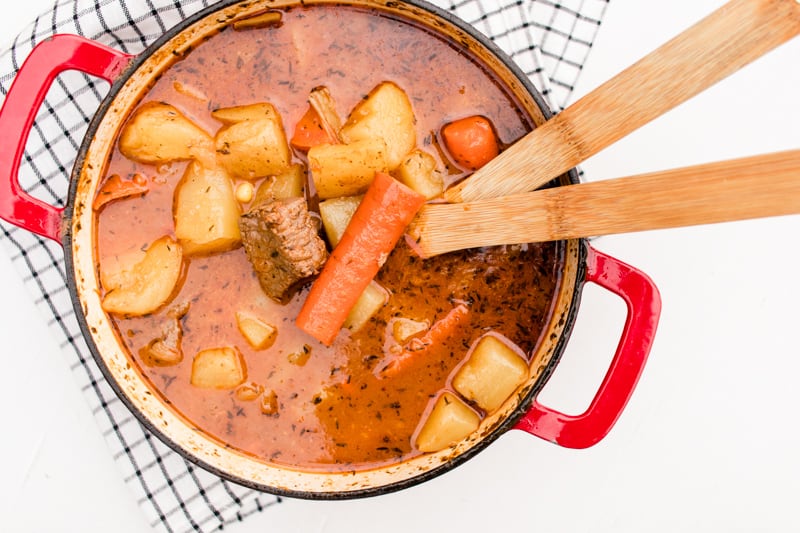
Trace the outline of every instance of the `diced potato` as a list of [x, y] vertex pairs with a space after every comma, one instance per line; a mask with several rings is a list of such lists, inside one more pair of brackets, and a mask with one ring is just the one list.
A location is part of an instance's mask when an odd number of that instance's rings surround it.
[[191, 162], [175, 191], [174, 211], [175, 233], [187, 255], [206, 254], [229, 250], [240, 244], [241, 236], [238, 223], [241, 209], [235, 195], [231, 180], [221, 168], [208, 168], [197, 162]]
[[430, 326], [428, 321], [419, 321], [407, 318], [399, 317], [391, 320], [392, 334], [393, 337], [398, 343], [403, 344], [412, 338], [428, 330]]
[[229, 107], [216, 109], [211, 112], [212, 117], [226, 125], [230, 125], [249, 120], [271, 120], [280, 119], [277, 111], [271, 103], [264, 102], [249, 104]]
[[236, 398], [242, 401], [254, 401], [261, 395], [264, 390], [263, 386], [254, 382], [249, 382], [247, 383], [243, 383], [238, 386], [235, 391]]
[[258, 318], [239, 311], [236, 315], [237, 325], [239, 330], [250, 345], [254, 348], [259, 350], [268, 348], [273, 344], [277, 336], [278, 331], [276, 327]]
[[138, 162], [150, 164], [159, 164], [179, 160], [198, 159], [207, 160], [214, 151], [213, 140], [209, 134], [191, 121], [173, 106], [159, 102], [148, 102], [139, 108], [127, 122], [120, 133], [119, 150], [125, 157]]
[[424, 422], [416, 437], [416, 447], [423, 452], [436, 452], [463, 439], [479, 428], [480, 420], [479, 415], [461, 400], [450, 392], [443, 392], [437, 399], [433, 408]]
[[[291, 163], [291, 156], [281, 119], [274, 109], [270, 112], [257, 113], [261, 118], [246, 119], [223, 126], [217, 133], [214, 141], [218, 161], [233, 177], [241, 179], [254, 179], [287, 171]], [[223, 117], [245, 114], [248, 109], [260, 109], [264, 106], [273, 107], [269, 104], [254, 104], [243, 110], [229, 111]], [[216, 114], [220, 117], [220, 109]]]
[[364, 195], [333, 198], [320, 202], [319, 208], [323, 226], [330, 245], [335, 248], [349, 223]]
[[325, 144], [312, 147], [308, 152], [309, 167], [314, 184], [320, 199], [324, 199], [361, 194], [366, 190], [374, 178], [375, 173], [379, 171], [385, 171], [389, 168], [386, 159], [386, 144], [381, 138], [369, 138], [355, 141], [349, 144]]
[[428, 200], [440, 196], [444, 189], [444, 182], [442, 177], [436, 168], [436, 161], [434, 157], [428, 153], [420, 150], [413, 150], [401, 163], [396, 172], [396, 176], [398, 180], [417, 192], [423, 195]]
[[529, 370], [526, 361], [513, 349], [499, 338], [492, 335], [485, 335], [475, 345], [467, 361], [458, 371], [453, 379], [453, 388], [467, 399], [472, 401], [487, 412], [491, 412], [501, 406], [528, 377]]
[[192, 365], [190, 383], [197, 387], [215, 389], [234, 389], [243, 383], [248, 378], [244, 359], [236, 349], [231, 347], [221, 347], [202, 350], [195, 355]]
[[341, 137], [345, 143], [368, 139], [383, 139], [387, 148], [386, 162], [389, 170], [394, 170], [416, 146], [415, 118], [410, 100], [404, 91], [393, 82], [383, 82], [374, 88], [364, 100], [360, 101], [350, 114], [340, 132]]
[[388, 301], [388, 292], [376, 282], [372, 281], [364, 290], [349, 313], [343, 325], [345, 327], [355, 332], [361, 329]]
[[306, 174], [304, 166], [300, 164], [294, 164], [286, 171], [277, 175], [267, 177], [258, 187], [254, 200], [256, 204], [268, 199], [281, 199], [304, 196], [303, 192]]
[[181, 247], [171, 236], [164, 236], [151, 244], [141, 258], [134, 256], [115, 265], [115, 270], [101, 272], [101, 280], [106, 293], [101, 304], [107, 312], [129, 316], [141, 316], [155, 311], [167, 302], [173, 294], [182, 275], [183, 255]]

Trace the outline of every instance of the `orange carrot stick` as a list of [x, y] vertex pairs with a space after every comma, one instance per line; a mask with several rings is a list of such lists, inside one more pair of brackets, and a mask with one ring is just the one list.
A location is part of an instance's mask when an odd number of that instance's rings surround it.
[[378, 172], [337, 245], [332, 252], [319, 276], [314, 282], [296, 320], [297, 326], [326, 345], [331, 345], [350, 311], [366, 287], [377, 273], [416, 213], [425, 202], [425, 198], [385, 173]]
[[321, 119], [317, 111], [312, 106], [307, 111], [298, 122], [293, 135], [290, 141], [291, 145], [299, 150], [306, 151], [312, 147], [318, 145], [335, 143], [336, 139], [332, 138], [323, 124]]
[[460, 119], [449, 123], [442, 127], [441, 134], [446, 148], [457, 164], [469, 170], [477, 170], [499, 154], [499, 144], [493, 127], [490, 121], [485, 117], [476, 115]]
[[396, 357], [384, 362], [375, 369], [375, 376], [382, 378], [396, 376], [410, 366], [413, 361], [423, 358], [429, 349], [441, 345], [448, 337], [452, 337], [456, 332], [456, 328], [466, 324], [469, 314], [469, 310], [465, 304], [459, 304], [448, 312], [444, 317], [434, 323], [423, 337], [412, 339]]

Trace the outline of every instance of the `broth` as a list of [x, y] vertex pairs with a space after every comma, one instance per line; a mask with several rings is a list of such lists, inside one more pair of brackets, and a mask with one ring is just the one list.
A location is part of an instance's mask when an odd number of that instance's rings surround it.
[[[558, 289], [563, 258], [560, 246], [553, 243], [463, 251], [420, 261], [402, 242], [391, 254], [375, 280], [390, 293], [389, 302], [358, 332], [343, 330], [329, 348], [298, 329], [293, 323], [308, 291], [308, 284], [282, 305], [265, 296], [243, 248], [185, 259], [180, 288], [165, 307], [142, 317], [110, 316], [133, 359], [165, 400], [201, 430], [232, 447], [272, 463], [307, 470], [361, 470], [402, 461], [423, 453], [414, 446], [414, 435], [439, 392], [452, 386], [450, 381], [477, 339], [488, 332], [509, 340], [527, 361], [538, 344], [540, 333], [551, 318], [552, 301]], [[464, 177], [436, 147], [438, 130], [449, 120], [478, 113], [491, 119], [503, 144], [511, 143], [533, 127], [509, 94], [477, 63], [450, 44], [405, 21], [361, 9], [336, 6], [316, 6], [283, 10], [280, 25], [245, 31], [225, 30], [202, 44], [164, 73], [143, 100], [169, 102], [212, 135], [221, 126], [209, 113], [217, 108], [267, 101], [276, 106], [289, 133], [308, 107], [306, 98], [312, 88], [327, 85], [344, 115], [376, 85], [389, 79], [406, 91], [414, 107], [418, 144], [435, 156], [448, 185]], [[106, 174], [145, 176], [151, 184], [147, 195], [106, 204], [98, 213], [97, 251], [100, 270], [165, 235], [174, 235], [173, 193], [188, 163], [156, 166], [134, 163], [115, 150]], [[190, 384], [193, 355], [203, 349], [224, 346], [236, 347], [246, 364], [247, 382], [253, 389], [273, 391], [277, 412], [265, 414], [259, 401], [244, 401], [236, 391], [200, 389]], [[460, 305], [470, 312], [440, 343], [424, 348], [424, 357], [414, 357], [409, 365], [392, 377], [384, 377], [379, 370], [396, 356], [388, 331], [398, 317], [434, 324]], [[141, 360], [140, 350], [160, 334], [176, 307], [188, 305], [188, 312], [181, 317], [183, 361], [173, 366], [149, 366]], [[237, 311], [264, 317], [279, 330], [273, 346], [257, 351], [245, 342], [235, 320]], [[294, 161], [305, 162], [303, 154], [294, 152]]]

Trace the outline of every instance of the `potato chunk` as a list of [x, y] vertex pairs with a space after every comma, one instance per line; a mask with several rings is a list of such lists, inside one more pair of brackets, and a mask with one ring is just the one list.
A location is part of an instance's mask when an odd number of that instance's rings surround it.
[[231, 347], [221, 347], [202, 350], [195, 355], [192, 364], [190, 383], [197, 387], [215, 389], [234, 389], [243, 383], [248, 378], [244, 359], [236, 349]]
[[175, 192], [174, 210], [175, 234], [187, 255], [207, 254], [229, 250], [240, 244], [241, 236], [238, 223], [241, 209], [236, 197], [231, 180], [221, 168], [208, 168], [197, 162], [192, 162], [187, 168]]
[[361, 329], [388, 301], [388, 292], [376, 282], [372, 281], [364, 290], [354, 305], [344, 322], [343, 326], [355, 332]]
[[274, 176], [267, 177], [258, 187], [255, 194], [254, 203], [258, 204], [266, 200], [291, 198], [304, 196], [304, 187], [306, 174], [304, 166], [300, 164], [293, 164], [286, 171]]
[[164, 236], [151, 244], [142, 258], [132, 257], [128, 260], [122, 260], [113, 271], [101, 272], [101, 281], [106, 292], [101, 305], [107, 312], [128, 316], [141, 316], [155, 311], [167, 302], [174, 292], [182, 274], [183, 256], [181, 246], [169, 236]]
[[291, 163], [291, 156], [280, 116], [271, 104], [254, 104], [240, 108], [231, 108], [221, 115], [221, 110], [217, 110], [217, 119], [221, 116], [226, 119], [242, 117], [252, 117], [225, 125], [218, 131], [214, 141], [218, 160], [231, 176], [241, 179], [254, 179], [287, 171]]
[[132, 116], [122, 129], [119, 141], [120, 152], [126, 157], [137, 162], [152, 164], [160, 164], [172, 161], [194, 159], [208, 160], [213, 151], [213, 141], [210, 135], [192, 122], [172, 105], [159, 102], [150, 102], [141, 106]]
[[419, 321], [402, 317], [398, 317], [391, 320], [391, 326], [392, 336], [397, 343], [404, 344], [411, 339], [429, 330], [430, 325], [428, 321]]
[[371, 183], [376, 172], [388, 170], [386, 144], [381, 138], [368, 138], [355, 141], [349, 144], [324, 144], [311, 147], [308, 152], [309, 167], [314, 184], [320, 199], [326, 199], [344, 196], [351, 196], [363, 193]]
[[443, 392], [437, 399], [433, 408], [424, 422], [416, 437], [416, 447], [423, 452], [433, 452], [438, 451], [465, 438], [479, 427], [480, 421], [478, 414], [453, 394], [449, 392]]
[[239, 330], [250, 345], [254, 348], [259, 350], [268, 348], [273, 344], [277, 336], [278, 331], [276, 327], [258, 318], [242, 312], [237, 312], [236, 316], [237, 324]]
[[345, 143], [369, 139], [383, 139], [387, 148], [386, 160], [389, 170], [394, 170], [416, 146], [415, 118], [410, 100], [404, 91], [393, 82], [383, 82], [374, 88], [364, 100], [360, 101], [352, 111], [340, 132], [340, 136]]
[[226, 125], [230, 125], [249, 120], [274, 120], [279, 118], [277, 111], [272, 104], [265, 102], [248, 104], [215, 109], [211, 113], [212, 117]]
[[319, 207], [322, 222], [326, 235], [331, 246], [335, 247], [338, 243], [355, 211], [363, 198], [364, 195], [333, 198], [320, 202]]
[[396, 173], [398, 180], [417, 192], [423, 195], [428, 200], [440, 196], [444, 189], [444, 183], [441, 175], [436, 168], [436, 161], [434, 157], [426, 152], [419, 150], [413, 150], [401, 163], [397, 169]]
[[467, 399], [472, 401], [487, 412], [491, 412], [501, 406], [528, 377], [528, 366], [525, 360], [513, 349], [499, 338], [492, 335], [485, 335], [475, 345], [468, 359], [455, 375], [453, 381], [453, 388]]

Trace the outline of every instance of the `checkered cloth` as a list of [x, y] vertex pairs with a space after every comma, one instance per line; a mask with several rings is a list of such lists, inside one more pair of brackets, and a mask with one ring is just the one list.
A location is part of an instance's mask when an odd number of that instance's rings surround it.
[[[83, 340], [68, 293], [62, 249], [56, 244], [4, 223], [0, 225], [0, 239], [58, 341], [91, 408], [124, 477], [151, 525], [158, 531], [213, 531], [279, 503], [281, 498], [251, 490], [218, 478], [186, 461], [143, 428], [119, 400], [102, 375]], [[608, 0], [434, 0], [437, 5], [450, 10], [490, 37], [526, 72], [556, 110], [565, 107], [601, 21]], [[5, 96], [18, 68], [34, 46], [54, 33], [77, 33], [134, 55], [186, 17], [215, 2], [207, 0], [58, 0], [50, 11], [39, 16], [13, 41], [13, 45], [0, 56], [0, 92]], [[108, 88], [105, 84], [80, 73], [70, 72], [61, 75], [52, 87], [34, 125], [20, 171], [21, 185], [31, 194], [59, 207], [65, 204], [70, 170], [90, 119]]]

